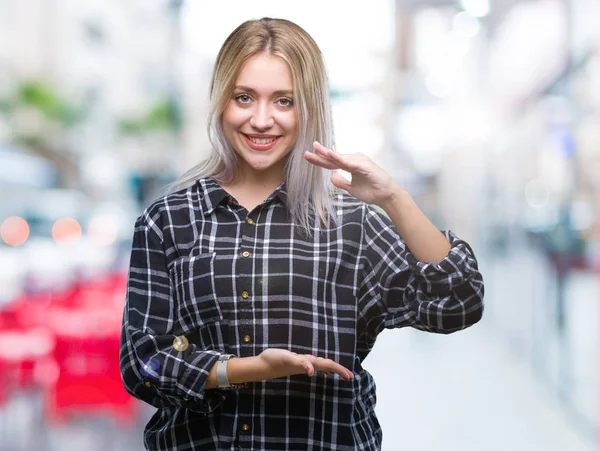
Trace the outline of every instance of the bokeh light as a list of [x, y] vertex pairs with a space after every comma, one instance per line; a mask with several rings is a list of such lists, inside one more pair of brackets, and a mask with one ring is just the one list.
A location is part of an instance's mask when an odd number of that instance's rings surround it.
[[92, 219], [87, 226], [87, 235], [94, 244], [101, 246], [110, 246], [116, 242], [118, 235], [118, 231], [116, 221], [111, 216], [99, 216]]
[[68, 242], [72, 242], [76, 241], [80, 239], [82, 235], [82, 230], [81, 226], [78, 221], [72, 218], [62, 218], [55, 222], [52, 228], [52, 236], [55, 241], [61, 243]]
[[11, 246], [20, 246], [26, 242], [30, 233], [30, 229], [26, 220], [17, 216], [6, 218], [0, 227], [0, 236], [5, 243]]

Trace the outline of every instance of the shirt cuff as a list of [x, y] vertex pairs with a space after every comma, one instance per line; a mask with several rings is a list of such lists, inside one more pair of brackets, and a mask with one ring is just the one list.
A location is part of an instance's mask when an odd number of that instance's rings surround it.
[[409, 251], [408, 258], [409, 264], [413, 270], [416, 278], [419, 282], [423, 290], [429, 293], [449, 293], [455, 288], [465, 283], [479, 273], [478, 264], [473, 251], [469, 244], [466, 241], [459, 239], [452, 231], [448, 230], [442, 232], [450, 243], [451, 248], [447, 256], [437, 263], [428, 263], [417, 260]]
[[205, 386], [209, 375], [203, 373], [199, 368], [205, 368], [210, 369], [218, 359], [219, 353], [205, 352], [199, 352], [197, 357], [191, 361], [185, 363], [185, 369], [176, 381], [164, 383], [147, 377], [144, 381], [144, 386], [165, 403], [165, 407], [170, 406], [184, 407], [190, 410], [204, 414], [208, 414], [217, 409], [226, 398], [226, 394], [218, 389], [205, 390]]

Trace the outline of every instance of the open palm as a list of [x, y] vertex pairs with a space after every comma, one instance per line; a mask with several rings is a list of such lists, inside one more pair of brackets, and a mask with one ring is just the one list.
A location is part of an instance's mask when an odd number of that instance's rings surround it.
[[309, 354], [298, 354], [287, 350], [274, 348], [269, 348], [262, 352], [259, 357], [268, 367], [268, 371], [272, 378], [283, 377], [298, 374], [306, 374], [311, 377], [316, 371], [320, 371], [328, 373], [335, 373], [347, 380], [353, 379], [353, 373], [341, 365], [330, 359], [319, 357]]
[[392, 195], [395, 183], [390, 175], [382, 168], [376, 164], [367, 156], [361, 153], [349, 154], [340, 154], [323, 146], [316, 141], [313, 145], [315, 153], [305, 152], [305, 159], [312, 164], [331, 170], [342, 170], [348, 172], [352, 175], [352, 180], [348, 180], [339, 173], [334, 173], [331, 179], [332, 183], [339, 188], [343, 189], [353, 196], [367, 203], [380, 205], [386, 202]]

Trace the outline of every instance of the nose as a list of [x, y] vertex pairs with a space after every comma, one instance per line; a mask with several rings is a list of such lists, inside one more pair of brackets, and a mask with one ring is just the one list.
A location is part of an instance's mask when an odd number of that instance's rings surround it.
[[274, 118], [269, 104], [267, 103], [261, 102], [256, 105], [250, 120], [250, 125], [254, 128], [258, 130], [266, 130], [270, 128], [274, 125]]

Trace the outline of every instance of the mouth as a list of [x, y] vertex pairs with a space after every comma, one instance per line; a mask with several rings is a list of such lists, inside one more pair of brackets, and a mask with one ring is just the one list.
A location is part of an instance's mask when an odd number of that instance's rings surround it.
[[251, 148], [255, 150], [269, 150], [275, 146], [279, 140], [280, 140], [281, 136], [260, 136], [252, 135], [252, 136], [242, 133], [247, 145]]

